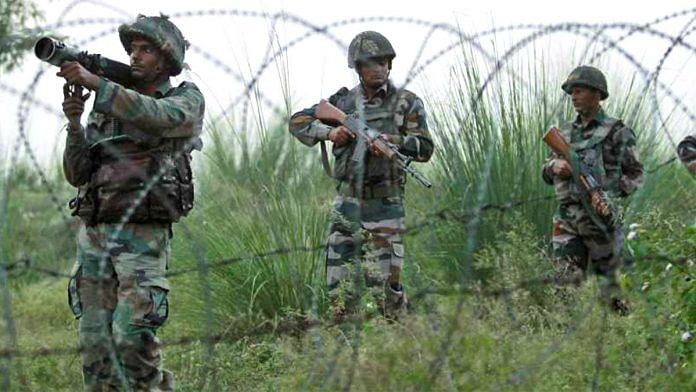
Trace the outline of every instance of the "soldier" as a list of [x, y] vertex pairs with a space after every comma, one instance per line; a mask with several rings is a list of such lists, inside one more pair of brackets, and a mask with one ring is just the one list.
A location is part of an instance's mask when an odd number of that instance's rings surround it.
[[[607, 115], [599, 102], [609, 97], [604, 73], [594, 67], [580, 66], [572, 71], [561, 87], [570, 96], [577, 115], [575, 120], [565, 123], [559, 132], [577, 154], [580, 162], [586, 164], [594, 176], [601, 184], [602, 190], [609, 199], [623, 198], [635, 192], [643, 180], [643, 171], [636, 148], [635, 136], [632, 130], [618, 120]], [[583, 190], [573, 179], [570, 163], [552, 153], [543, 166], [543, 180], [553, 185], [560, 205], [553, 222], [553, 250], [557, 277], [564, 279], [580, 279], [589, 268], [609, 279], [609, 288], [616, 287], [615, 275], [616, 269], [620, 265], [623, 242], [620, 221], [603, 222], [587, 202], [583, 203]], [[615, 298], [606, 298], [611, 300], [617, 311], [625, 311], [625, 303]]]
[[[57, 75], [67, 79], [63, 109], [69, 123], [63, 165], [68, 182], [79, 189], [78, 196], [70, 204], [84, 223], [78, 235], [77, 259], [68, 291], [71, 308], [79, 320], [79, 339], [82, 350], [84, 386], [89, 391], [116, 390], [173, 390], [173, 375], [162, 368], [161, 351], [156, 331], [168, 318], [167, 295], [170, 287], [165, 275], [169, 260], [172, 223], [188, 213], [193, 205], [193, 188], [190, 164], [191, 146], [198, 146], [204, 110], [204, 99], [197, 86], [186, 81], [173, 88], [169, 78], [181, 73], [188, 44], [178, 28], [165, 15], [148, 17], [141, 15], [131, 24], [121, 25], [118, 30], [121, 41], [130, 58], [132, 86], [122, 86], [91, 73], [76, 62], [65, 63]], [[85, 127], [79, 125], [86, 97], [68, 93], [70, 88], [81, 92], [82, 86], [96, 93], [95, 102]]]
[[683, 141], [679, 143], [678, 148], [678, 155], [681, 161], [689, 171], [692, 175], [696, 176], [696, 135], [691, 135], [686, 137]]
[[[351, 305], [339, 297], [341, 292], [347, 292], [348, 302], [355, 302], [358, 287], [364, 274], [366, 284], [375, 292], [379, 308], [386, 315], [394, 314], [407, 304], [401, 279], [401, 272], [404, 260], [404, 247], [401, 235], [405, 230], [403, 197], [406, 178], [403, 171], [392, 161], [388, 160], [371, 142], [362, 158], [354, 155], [359, 138], [345, 126], [330, 127], [315, 118], [316, 106], [294, 113], [289, 122], [290, 133], [309, 147], [321, 141], [324, 165], [328, 170], [324, 142], [328, 140], [332, 141], [335, 166], [332, 175], [336, 182], [337, 195], [333, 203], [326, 261], [326, 277], [335, 316], [341, 318]], [[344, 87], [330, 97], [329, 102], [347, 114], [358, 113], [371, 128], [381, 133], [382, 138], [398, 147], [399, 151], [419, 162], [428, 162], [433, 152], [433, 143], [429, 134], [423, 102], [413, 93], [404, 89], [398, 89], [388, 78], [396, 54], [391, 44], [382, 34], [372, 31], [359, 33], [351, 42], [348, 51], [348, 66], [358, 74], [360, 83], [350, 90]], [[354, 283], [347, 284], [349, 277]]]

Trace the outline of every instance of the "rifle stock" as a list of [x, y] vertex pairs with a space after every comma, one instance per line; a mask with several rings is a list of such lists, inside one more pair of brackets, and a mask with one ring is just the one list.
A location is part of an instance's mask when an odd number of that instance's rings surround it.
[[570, 147], [559, 131], [556, 127], [552, 127], [543, 137], [544, 142], [558, 155], [569, 161], [570, 159], [569, 155], [570, 151]]
[[321, 99], [315, 113], [316, 118], [323, 121], [336, 122], [343, 124], [345, 123], [347, 116], [346, 114], [326, 100], [325, 99]]

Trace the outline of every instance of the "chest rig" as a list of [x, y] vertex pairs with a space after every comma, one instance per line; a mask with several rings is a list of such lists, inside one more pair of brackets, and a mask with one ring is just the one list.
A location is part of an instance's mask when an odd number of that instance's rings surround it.
[[[600, 183], [605, 191], [613, 193], [618, 185], [618, 181], [621, 175], [620, 164], [616, 165], [606, 160], [605, 153], [607, 146], [605, 142], [610, 135], [617, 129], [623, 125], [619, 120], [609, 118], [604, 120], [594, 129], [589, 137], [584, 137], [581, 130], [575, 128], [571, 122], [565, 124], [561, 131], [562, 136], [568, 141], [571, 149], [575, 151], [579, 160], [589, 168], [593, 175]], [[569, 189], [572, 196], [578, 201], [582, 195], [583, 191], [579, 185], [572, 181], [569, 181]]]
[[[361, 116], [369, 127], [383, 134], [400, 134], [400, 128], [403, 124], [403, 116], [398, 115], [404, 108], [405, 101], [398, 92], [389, 91], [383, 96], [378, 98], [381, 102], [371, 104], [365, 101], [361, 87], [358, 86], [340, 96], [332, 103], [348, 115], [356, 113]], [[363, 158], [363, 183], [365, 187], [403, 187], [405, 180], [404, 172], [395, 164], [387, 159], [375, 157], [366, 152]], [[356, 178], [356, 168], [352, 159], [358, 142], [338, 147], [334, 146], [333, 152], [335, 158], [334, 179], [345, 182], [354, 182]]]
[[73, 215], [79, 216], [89, 225], [100, 223], [116, 223], [124, 221], [132, 223], [176, 222], [193, 208], [194, 191], [190, 164], [192, 147], [191, 138], [167, 138], [155, 137], [136, 124], [124, 122], [109, 116], [94, 112], [89, 116], [86, 138], [89, 144], [89, 152], [94, 168], [90, 176], [90, 181], [80, 189], [78, 196], [71, 204], [74, 210]]

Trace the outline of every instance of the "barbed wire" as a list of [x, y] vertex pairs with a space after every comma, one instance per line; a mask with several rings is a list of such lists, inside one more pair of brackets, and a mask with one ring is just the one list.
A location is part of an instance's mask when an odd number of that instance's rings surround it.
[[583, 310], [575, 316], [570, 324], [563, 334], [561, 338], [557, 339], [544, 351], [536, 357], [533, 363], [519, 368], [507, 381], [507, 385], [519, 385], [530, 375], [532, 370], [535, 366], [538, 367], [547, 361], [554, 353], [558, 351], [564, 342], [578, 332], [582, 323], [600, 300], [599, 295], [591, 301], [588, 301]]
[[[330, 319], [330, 320], [299, 318], [284, 322], [275, 323], [269, 322], [259, 327], [255, 327], [253, 331], [238, 335], [227, 333], [208, 335], [189, 335], [177, 338], [170, 341], [165, 340], [161, 343], [163, 347], [184, 346], [199, 343], [210, 343], [233, 342], [248, 338], [274, 335], [278, 336], [289, 335], [296, 336], [316, 328], [328, 328], [346, 324], [363, 323], [383, 315], [373, 312], [365, 315], [357, 314], [350, 315], [340, 320]], [[497, 298], [519, 291], [544, 286], [555, 287], [576, 286], [581, 282], [576, 279], [563, 279], [547, 277], [538, 277], [540, 278], [526, 279], [508, 287], [487, 288], [483, 287], [461, 287], [444, 289], [427, 287], [415, 292], [411, 298], [418, 300], [430, 295], [445, 296], [464, 296], [468, 295]], [[39, 348], [32, 350], [6, 349], [0, 350], [0, 358], [12, 357], [17, 358], [29, 358], [63, 356], [81, 354], [85, 349], [78, 347]]]
[[[239, 262], [259, 260], [277, 256], [285, 256], [298, 253], [310, 253], [325, 250], [326, 244], [312, 246], [284, 247], [243, 256], [228, 258], [206, 263], [206, 269], [216, 269], [230, 266]], [[426, 215], [423, 219], [414, 223], [405, 231], [405, 235], [415, 234], [422, 229], [433, 225], [441, 221], [448, 221], [456, 223], [467, 223], [477, 211], [475, 210], [462, 211], [452, 208], [444, 208]], [[37, 266], [32, 262], [31, 258], [26, 257], [4, 267], [6, 271], [22, 271], [13, 277], [31, 271], [55, 277], [71, 278], [70, 274]], [[555, 195], [551, 195], [522, 200], [514, 200], [503, 203], [486, 203], [479, 209], [481, 212], [494, 210], [501, 211], [507, 211], [519, 207], [555, 199]], [[166, 276], [171, 278], [192, 273], [199, 272], [199, 266], [194, 267], [178, 269], [167, 272]]]
[[[542, 30], [531, 34], [514, 44], [497, 62], [493, 70], [486, 78], [480, 87], [476, 96], [472, 103], [474, 108], [467, 115], [477, 112], [477, 106], [489, 84], [504, 64], [508, 63], [508, 58], [514, 54], [529, 43], [534, 41], [539, 37], [546, 35], [546, 32]], [[462, 297], [456, 304], [456, 309], [448, 330], [442, 342], [440, 350], [438, 354], [429, 367], [430, 381], [426, 389], [433, 385], [435, 380], [439, 375], [448, 352], [457, 323], [456, 321], [461, 311], [464, 301]], [[606, 40], [611, 47], [616, 49], [636, 65], [639, 69], [643, 70], [642, 66], [634, 60], [632, 56], [618, 47], [610, 40]], [[557, 30], [566, 31], [570, 31], [578, 25], [576, 24], [559, 24], [561, 25], [548, 27], [549, 31]], [[473, 242], [475, 231], [471, 230], [467, 236], [469, 245]], [[490, 169], [490, 156], [486, 161], [486, 174]], [[467, 269], [470, 268], [471, 263], [465, 261], [464, 264]], [[489, 147], [489, 155], [492, 151], [494, 142]], [[482, 195], [486, 188], [480, 188], [479, 191]], [[593, 39], [599, 38], [599, 33], [593, 37], [587, 37]], [[470, 257], [470, 253], [466, 252], [465, 260]], [[464, 274], [465, 278], [471, 274]], [[686, 112], [689, 108], [684, 108]]]
[[[492, 29], [466, 37], [454, 26], [443, 23], [435, 23], [428, 21], [405, 17], [365, 17], [346, 19], [321, 27], [312, 24], [294, 15], [282, 12], [271, 15], [261, 12], [231, 9], [227, 10], [213, 10], [191, 11], [175, 14], [174, 17], [215, 16], [235, 15], [245, 17], [261, 18], [265, 16], [274, 20], [281, 18], [298, 23], [310, 29], [308, 32], [294, 40], [282, 48], [261, 65], [257, 73], [247, 85], [244, 92], [231, 104], [230, 108], [237, 106], [244, 99], [248, 99], [250, 91], [259, 79], [260, 75], [277, 57], [281, 53], [303, 40], [316, 33], [327, 34], [328, 29], [356, 23], [384, 22], [407, 23], [429, 27], [434, 30], [439, 29], [455, 34], [462, 40], [473, 45], [490, 60], [492, 56], [484, 50], [476, 40], [488, 35], [508, 31], [528, 29], [544, 30], [554, 25], [534, 24], [523, 24], [507, 26]], [[637, 32], [642, 32], [675, 42], [674, 38], [668, 34], [649, 28], [649, 26], [692, 13], [696, 12], [696, 9], [687, 9], [657, 19], [643, 25], [637, 25], [628, 23], [594, 24], [596, 25], [575, 23], [569, 24], [579, 28], [598, 29], [624, 29], [630, 31], [616, 41], [617, 43]], [[54, 28], [62, 26], [72, 26], [93, 24], [122, 23], [126, 20], [111, 18], [86, 18], [53, 25], [48, 25], [47, 28]], [[459, 41], [433, 56], [414, 72], [413, 76], [417, 75], [443, 54], [460, 45]], [[273, 108], [275, 113], [280, 113], [279, 109], [271, 101], [264, 98], [262, 93], [257, 91], [268, 106]], [[111, 28], [92, 37], [102, 37], [115, 31], [115, 28]], [[694, 52], [694, 47], [687, 43], [679, 41], [677, 45], [683, 45], [688, 49]], [[344, 48], [345, 44], [332, 36], [328, 36], [340, 47]], [[232, 70], [220, 61], [215, 61], [216, 66], [223, 66], [228, 72]], [[243, 82], [242, 78], [237, 75], [236, 80]], [[681, 106], [681, 110], [689, 109], [685, 106]], [[222, 114], [227, 113], [230, 109], [225, 109]], [[96, 38], [89, 38], [85, 41], [90, 41]], [[660, 85], [665, 90], [668, 86]], [[208, 60], [211, 56], [205, 55]]]
[[[290, 336], [298, 338], [311, 331], [322, 328], [324, 329], [349, 325], [359, 326], [382, 315], [373, 312], [366, 314], [355, 314], [343, 320], [326, 320], [315, 318], [300, 317], [277, 323], [268, 322], [242, 334], [234, 334], [226, 333], [198, 335], [188, 335], [160, 342], [163, 348], [195, 345], [201, 343], [205, 345], [216, 345], [222, 343], [233, 343], [251, 338], [276, 337]], [[541, 277], [521, 281], [509, 287], [488, 288], [484, 287], [461, 287], [446, 289], [434, 289], [427, 287], [415, 293], [411, 298], [418, 300], [430, 295], [456, 295], [460, 297], [468, 295], [497, 298], [522, 290], [527, 290], [543, 286], [552, 287], [576, 286], [581, 282], [576, 279], [562, 279], [546, 277]], [[557, 352], [568, 339], [577, 333], [584, 321], [598, 303], [602, 303], [599, 289], [591, 301], [587, 301], [585, 307], [573, 317], [565, 331], [545, 350], [540, 353], [534, 361], [516, 370], [506, 381], [507, 385], [519, 385], [532, 374], [533, 370], [549, 360], [553, 354]], [[44, 347], [36, 349], [0, 349], [0, 358], [12, 358], [16, 359], [29, 358], [35, 359], [40, 358], [75, 356], [80, 354], [85, 350], [80, 347]], [[591, 381], [591, 388], [596, 389], [598, 385], [598, 376], [604, 362], [602, 340], [602, 336], [606, 333], [608, 308], [603, 307], [601, 326], [597, 337], [595, 363], [595, 371]], [[357, 347], [353, 347], [353, 355], [358, 356]], [[332, 357], [337, 360], [338, 350]], [[348, 385], [352, 382], [349, 378]]]
[[[450, 209], [446, 209], [429, 214], [423, 221], [416, 222], [407, 233], [415, 233], [422, 228], [431, 226], [440, 221], [452, 221], [466, 224], [468, 228], [468, 249], [473, 250], [473, 242], [478, 231], [478, 225], [481, 213], [490, 210], [506, 211], [516, 207], [553, 198], [553, 196], [524, 200], [513, 201], [501, 204], [484, 204], [485, 189], [484, 184], [480, 184], [480, 192], [474, 209], [469, 211], [457, 211]], [[253, 254], [248, 256], [225, 259], [208, 263], [203, 255], [196, 252], [197, 267], [171, 271], [167, 276], [172, 277], [198, 272], [201, 284], [205, 286], [205, 277], [209, 268], [222, 268], [243, 261], [248, 261], [303, 252], [315, 252], [326, 248], [322, 246], [282, 247], [274, 250]], [[307, 36], [322, 34], [331, 37], [328, 33], [329, 28], [325, 26], [317, 26], [299, 17], [286, 13], [269, 14], [262, 12], [235, 10], [199, 10], [175, 14], [174, 17], [190, 17], [224, 15], [233, 15], [266, 19], [270, 19], [274, 22], [281, 19], [294, 22], [307, 28]], [[574, 28], [581, 34], [580, 28], [595, 31], [594, 35], [583, 33], [592, 41], [605, 39], [607, 44], [605, 47], [615, 49], [625, 56], [631, 54], [617, 47], [616, 40], [600, 37], [599, 30], [607, 29], [607, 25], [565, 24], [563, 25], [550, 25], [536, 26], [538, 31], [530, 35], [527, 39], [518, 42], [519, 46], [515, 45], [510, 53], [510, 57], [529, 42], [533, 41], [538, 37], [557, 31], [573, 32]], [[53, 202], [57, 205], [63, 205], [57, 199], [51, 185], [47, 180], [32, 151], [27, 137], [23, 130], [25, 121], [29, 114], [28, 102], [34, 102], [29, 93], [41, 76], [41, 70], [36, 76], [30, 88], [23, 93], [18, 116], [20, 123], [20, 136], [23, 144], [42, 180], [42, 184], [51, 196]], [[426, 66], [434, 61], [435, 57], [426, 60], [422, 66], [416, 68], [418, 61], [426, 46], [427, 42], [434, 31], [441, 29], [448, 29], [447, 25], [433, 23], [412, 18], [382, 18], [381, 21], [400, 21], [429, 28], [428, 34], [424, 40], [409, 72], [404, 86], [410, 82]], [[4, 260], [0, 260], [0, 264], [5, 266], [2, 270], [2, 274], [12, 271], [31, 271], [61, 278], [71, 276], [61, 272], [34, 266], [29, 259], [7, 265]], [[207, 362], [211, 368], [212, 347], [215, 343], [228, 339], [229, 335], [213, 335], [207, 333], [202, 337], [185, 337], [173, 341], [168, 345], [183, 345], [202, 341], [209, 345], [209, 355]], [[690, 119], [694, 122], [694, 116], [680, 98], [672, 95], [672, 91], [655, 77], [654, 90], [656, 95], [658, 87], [663, 90]], [[248, 110], [248, 103], [251, 95], [250, 93], [262, 74], [266, 66], [259, 68], [256, 75], [247, 83], [243, 94], [245, 107], [244, 112]], [[26, 356], [59, 353], [75, 354], [80, 352], [79, 349], [44, 349], [26, 354]], [[437, 377], [444, 365], [446, 351], [442, 350], [439, 354], [437, 359], [431, 365], [433, 377]], [[684, 44], [681, 37], [673, 37], [663, 34], [672, 41], [672, 45], [662, 58], [664, 60], [670, 55], [672, 48], [678, 45], [684, 47], [693, 52], [694, 48], [689, 44]], [[204, 49], [194, 50], [210, 61], [215, 63], [228, 74], [233, 74], [231, 67], [223, 68], [223, 63], [211, 55], [206, 56]], [[0, 357], [8, 359], [24, 357], [25, 353], [11, 349], [0, 351]], [[596, 370], [592, 385], [596, 388], [599, 369], [603, 367], [602, 360], [602, 352], [597, 348]], [[619, 29], [629, 30], [626, 36], [638, 31], [649, 31], [645, 28], [637, 25], [623, 24]], [[94, 18], [91, 22], [108, 24], [119, 23], [124, 20], [113, 18]], [[381, 19], [369, 18], [353, 18], [339, 23], [361, 23], [374, 22]], [[522, 368], [512, 379], [514, 385], [529, 374], [529, 369]], [[495, 70], [488, 76], [492, 78], [509, 60], [505, 57], [496, 62]], [[492, 289], [491, 296], [505, 296], [516, 289]], [[121, 227], [128, 219], [142, 199], [140, 197], [123, 217]], [[555, 350], [556, 346], [552, 345], [536, 363], [541, 365]], [[354, 364], [356, 363], [359, 355], [360, 333], [356, 337], [356, 344], [353, 348]], [[349, 371], [349, 379], [343, 388], [350, 391], [355, 373], [355, 367]], [[159, 178], [163, 173], [153, 175], [141, 196], [143, 196]], [[465, 292], [457, 292], [461, 297], [453, 318], [455, 321], [459, 316]], [[270, 43], [262, 63], [276, 61], [275, 53], [270, 56]], [[546, 278], [539, 278], [534, 284], [558, 284]], [[114, 29], [91, 36], [87, 39], [96, 39], [111, 33]], [[5, 225], [7, 216], [0, 213], [0, 229]], [[490, 171], [491, 156], [493, 151], [492, 147], [485, 161]], [[692, 9], [673, 14], [682, 16], [696, 11]], [[650, 74], [650, 73], [631, 57], [636, 66]], [[346, 46], [336, 38], [335, 42], [340, 48]], [[669, 20], [671, 16], [655, 19], [661, 21]], [[71, 2], [70, 9], [82, 1]], [[664, 33], [650, 32], [648, 34], [659, 36]], [[457, 35], [462, 41], [462, 33], [457, 30]], [[488, 80], [481, 88], [481, 93], [487, 86]], [[339, 352], [338, 348], [333, 360], [337, 360]], [[467, 278], [472, 274], [464, 272], [463, 277]], [[465, 261], [464, 266], [468, 269], [471, 264]], [[69, 22], [55, 27], [70, 26]], [[442, 347], [445, 347], [448, 340], [444, 338]], [[568, 334], [575, 332], [576, 328], [568, 330]], [[11, 307], [7, 304], [4, 311], [9, 311]], [[660, 66], [654, 74], [658, 76], [662, 61]], [[206, 304], [210, 309], [211, 303], [206, 299]], [[196, 239], [189, 236], [193, 243], [197, 243]], [[466, 258], [471, 257], [471, 252], [467, 252]], [[73, 25], [78, 26], [80, 21], [75, 21]], [[17, 162], [12, 161], [11, 170]], [[239, 77], [237, 81], [244, 82], [243, 78]], [[496, 32], [504, 31], [504, 28], [495, 30]], [[64, 220], [70, 219], [63, 213]], [[273, 104], [269, 99], [265, 104]], [[9, 192], [5, 200], [9, 202]], [[8, 375], [7, 369], [3, 369], [4, 373]], [[333, 370], [326, 376], [330, 378]], [[669, 133], [665, 128], [665, 132], [669, 138]], [[473, 294], [475, 290], [467, 289]], [[664, 123], [660, 118], [663, 130]], [[13, 154], [14, 159], [19, 154]], [[578, 324], [584, 319], [583, 315]], [[468, 43], [472, 41], [467, 37]], [[521, 281], [520, 286], [525, 283]]]
[[[417, 24], [430, 25], [433, 31], [437, 28], [444, 26], [449, 30], [453, 30], [453, 27], [442, 24], [433, 24], [428, 22], [415, 20], [411, 18], [360, 18], [356, 19], [348, 20], [337, 22], [338, 25], [351, 22], [371, 20], [377, 20], [400, 21], [409, 22]], [[648, 24], [641, 26], [631, 26], [625, 23], [620, 24], [614, 24], [609, 26], [616, 28], [626, 28], [631, 27], [632, 30], [625, 36], [627, 36], [634, 32], [645, 28]], [[214, 60], [215, 64], [224, 68], [228, 73], [232, 71], [231, 69], [215, 58], [211, 54], [201, 51], [205, 58]], [[90, 23], [102, 23], [113, 22], [114, 18], [96, 18], [94, 19], [86, 19], [80, 22], [87, 24]], [[508, 29], [520, 28], [520, 26], [510, 26], [497, 29], [493, 29], [483, 34], [494, 33], [497, 31], [504, 31]], [[667, 20], [668, 18], [688, 14], [694, 10], [687, 10], [679, 13], [676, 13], [664, 18], [663, 18], [657, 20]], [[674, 44], [678, 43], [686, 45], [693, 52], [694, 48], [682, 42], [682, 40], [673, 38], [672, 40]], [[650, 30], [650, 34], [655, 34], [662, 37], [669, 37], [666, 34]], [[314, 30], [312, 31], [325, 31], [327, 28], [319, 28], [313, 25], [309, 24]], [[500, 64], [504, 63], [501, 58], [497, 63], [496, 70], [490, 74], [492, 75], [496, 74]], [[240, 11], [240, 15], [250, 15], [256, 17], [260, 15], [252, 12], [248, 14]], [[531, 37], [523, 41], [535, 39], [537, 36], [544, 35], [539, 33], [535, 33]], [[579, 25], [584, 27], [593, 28], [598, 25], [593, 25], [571, 24], [575, 26]], [[437, 55], [427, 61], [425, 65], [431, 64], [433, 59], [439, 56]], [[200, 13], [183, 13], [182, 16], [190, 16]], [[252, 86], [259, 77], [254, 77], [254, 79], [247, 87]], [[414, 72], [414, 70], [409, 71], [409, 75], [412, 74], [414, 75], [424, 68], [420, 68], [419, 71]], [[282, 16], [286, 18], [287, 14], [276, 14], [274, 18]], [[688, 112], [688, 108], [683, 104], [679, 106], [684, 110]], [[524, 29], [534, 27], [531, 25], [522, 25]], [[57, 200], [53, 194], [53, 192], [49, 190], [55, 203]], [[696, 118], [693, 114], [687, 113], [691, 119]], [[42, 174], [42, 183], [49, 184], [44, 180], [45, 176]], [[266, 104], [272, 104], [268, 99], [264, 99]], [[218, 10], [220, 14], [224, 15], [226, 12]], [[81, 41], [84, 42], [94, 39], [89, 37], [87, 40]], [[38, 167], [36, 167], [41, 175], [42, 170]], [[543, 28], [542, 25], [536, 25], [537, 28]], [[511, 54], [517, 50], [512, 50], [508, 53]], [[524, 46], [521, 41], [518, 45], [520, 46]], [[663, 60], [668, 56], [668, 52], [663, 58]], [[488, 78], [483, 87], [489, 82]], [[28, 146], [26, 139], [24, 144]], [[73, 23], [78, 23], [79, 21], [73, 21]], [[236, 77], [241, 80], [238, 74]], [[408, 79], [405, 83], [406, 85], [409, 81]], [[24, 138], [24, 135], [19, 135], [23, 138]], [[101, 32], [99, 36], [103, 35]], [[414, 60], [414, 67], [416, 63]], [[671, 96], [673, 95], [669, 94], [667, 95]], [[32, 159], [33, 162], [36, 159]], [[60, 205], [59, 201], [57, 204]], [[638, 62], [632, 61], [636, 63]], [[49, 189], [50, 185], [48, 185]]]

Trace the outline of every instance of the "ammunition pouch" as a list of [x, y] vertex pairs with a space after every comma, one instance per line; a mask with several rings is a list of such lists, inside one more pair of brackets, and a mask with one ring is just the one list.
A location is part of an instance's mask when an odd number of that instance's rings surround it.
[[[360, 138], [356, 138], [353, 142], [339, 147], [334, 144], [332, 152], [334, 156], [333, 179], [344, 182], [353, 182], [360, 176], [366, 184], [388, 181], [394, 184], [403, 184], [405, 180], [405, 174], [399, 165], [394, 161], [384, 158], [373, 157], [366, 149], [364, 157], [357, 157], [360, 153], [358, 143], [365, 143]], [[361, 120], [372, 129], [383, 134], [392, 134], [399, 135], [403, 126], [403, 120], [397, 121], [397, 114], [396, 110], [403, 95], [398, 92], [388, 95], [385, 102], [378, 107], [365, 107], [361, 110], [356, 109], [364, 105], [361, 88], [357, 87], [349, 91], [342, 89], [328, 100], [332, 104], [349, 116], [355, 116], [355, 113], [361, 113]], [[357, 173], [361, 168], [364, 173]]]
[[78, 188], [78, 193], [75, 198], [71, 199], [69, 202], [69, 208], [72, 210], [71, 215], [79, 217], [87, 226], [93, 226], [96, 222], [96, 201], [93, 193], [87, 184]]
[[[73, 210], [73, 215], [78, 215], [88, 226], [100, 223], [151, 223], [155, 222], [170, 223], [177, 222], [182, 216], [186, 216], [193, 207], [194, 199], [194, 189], [190, 164], [190, 155], [188, 151], [180, 152], [175, 160], [177, 149], [173, 148], [160, 148], [156, 151], [139, 151], [132, 149], [128, 153], [121, 148], [117, 154], [99, 154], [101, 159], [87, 186], [81, 187], [77, 197], [71, 201], [70, 205]], [[173, 141], [167, 145], [175, 147], [180, 143]]]
[[192, 174], [190, 166], [190, 157], [188, 153], [183, 153], [173, 162], [173, 167], [169, 168], [156, 184], [151, 189], [147, 196], [148, 214], [148, 221], [177, 222], [182, 216], [186, 216], [193, 207], [194, 197], [194, 189], [192, 181]]

